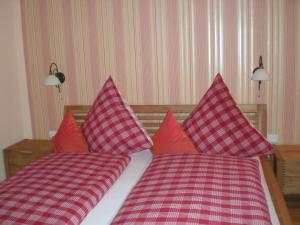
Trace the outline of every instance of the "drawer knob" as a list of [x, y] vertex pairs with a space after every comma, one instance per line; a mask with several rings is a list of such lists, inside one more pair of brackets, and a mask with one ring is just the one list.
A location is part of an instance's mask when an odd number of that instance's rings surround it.
[[32, 150], [21, 150], [18, 152], [25, 154], [32, 154], [33, 153]]

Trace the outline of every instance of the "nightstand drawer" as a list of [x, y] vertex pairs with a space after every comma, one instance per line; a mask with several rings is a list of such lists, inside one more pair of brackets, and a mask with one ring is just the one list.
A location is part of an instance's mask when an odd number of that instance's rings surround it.
[[277, 179], [283, 193], [287, 195], [296, 195], [300, 194], [300, 145], [277, 145], [276, 148], [277, 149], [276, 156], [276, 163]]
[[296, 177], [300, 177], [300, 161], [296, 161], [291, 160], [287, 161], [284, 161], [283, 166], [284, 173], [288, 175], [289, 176]]
[[7, 177], [9, 177], [13, 175], [25, 166], [38, 159], [47, 154], [51, 153], [52, 151], [52, 145], [50, 140], [35, 140], [25, 139], [5, 149], [4, 150], [4, 156], [6, 172]]
[[19, 171], [24, 167], [27, 165], [18, 166], [16, 165], [10, 165], [9, 169], [10, 175], [11, 176], [15, 174]]
[[281, 187], [284, 194], [299, 194], [300, 192], [300, 176], [285, 176], [283, 179], [282, 183], [282, 187]]
[[21, 149], [19, 150], [13, 150], [8, 153], [8, 161], [11, 165], [12, 164], [19, 166], [23, 166], [26, 165], [39, 158], [45, 155], [47, 152], [36, 150], [37, 149], [33, 150], [26, 149], [22, 150]]
[[286, 160], [281, 160], [283, 161], [278, 161], [278, 176], [280, 185], [284, 194], [299, 194], [300, 192], [300, 161]]

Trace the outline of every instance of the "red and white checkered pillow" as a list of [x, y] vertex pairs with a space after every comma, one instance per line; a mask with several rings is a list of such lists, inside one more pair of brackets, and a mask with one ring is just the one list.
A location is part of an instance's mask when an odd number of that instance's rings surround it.
[[107, 152], [117, 154], [122, 153], [126, 154], [152, 148], [152, 143], [151, 139], [141, 125], [128, 104], [123, 99], [120, 94], [111, 77], [109, 77], [93, 104], [81, 128], [89, 146], [89, 150], [93, 152], [99, 151], [102, 152]]
[[192, 140], [197, 149], [201, 152], [209, 154], [215, 154], [227, 156], [250, 157], [263, 155], [273, 153], [273, 146], [254, 128], [243, 114], [232, 97], [220, 74], [217, 74], [215, 80], [198, 105], [183, 123], [183, 128], [186, 133]]

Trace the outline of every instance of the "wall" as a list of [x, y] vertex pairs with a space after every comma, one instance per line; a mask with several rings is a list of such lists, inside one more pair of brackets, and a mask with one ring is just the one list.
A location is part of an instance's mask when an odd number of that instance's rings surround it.
[[[123, 95], [132, 104], [140, 104], [197, 103], [211, 83], [216, 73], [221, 72], [233, 95], [238, 103], [268, 103], [268, 133], [278, 133], [280, 143], [300, 143], [300, 118], [300, 65], [300, 26], [300, 0], [253, 0], [249, 1], [201, 0], [130, 0], [122, 1], [118, 0], [46, 1], [22, 0], [22, 9], [26, 62], [34, 132], [34, 137], [46, 137], [49, 130], [56, 129], [62, 117], [63, 104], [91, 104], [108, 75], [112, 75]], [[56, 62], [67, 78], [60, 96], [55, 88], [47, 88], [42, 85], [51, 62]], [[264, 65], [271, 79], [263, 83], [261, 98], [257, 97], [257, 84], [249, 79], [252, 71], [258, 64], [259, 55], [263, 56]]]
[[[20, 0], [2, 0], [0, 3], [0, 62], [1, 66], [0, 75], [0, 103], [1, 107], [0, 126], [0, 148], [1, 150], [9, 145], [26, 137], [32, 137], [32, 132], [29, 107], [28, 92], [26, 82], [26, 78], [23, 43], [22, 38], [22, 30], [21, 17]], [[0, 180], [4, 179], [5, 173], [2, 152], [0, 153]]]

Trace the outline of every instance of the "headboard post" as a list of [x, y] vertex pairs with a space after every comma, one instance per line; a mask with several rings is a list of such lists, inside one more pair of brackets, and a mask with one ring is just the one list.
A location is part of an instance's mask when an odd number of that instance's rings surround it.
[[266, 137], [267, 137], [267, 105], [265, 104], [259, 104], [257, 105], [258, 107], [258, 131], [259, 129], [261, 133]]

